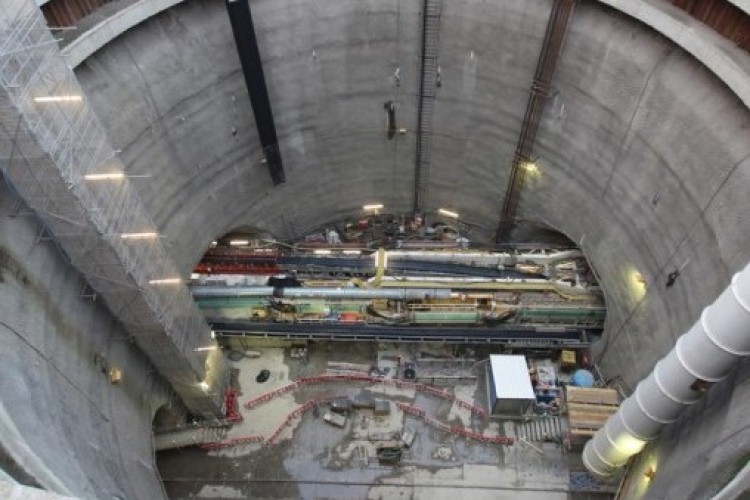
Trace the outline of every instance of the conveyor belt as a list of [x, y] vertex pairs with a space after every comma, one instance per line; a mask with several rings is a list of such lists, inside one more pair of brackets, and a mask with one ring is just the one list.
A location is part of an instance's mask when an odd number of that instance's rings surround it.
[[268, 337], [294, 339], [345, 341], [370, 341], [439, 342], [467, 344], [510, 344], [520, 347], [536, 347], [563, 346], [573, 348], [581, 348], [588, 347], [588, 334], [601, 332], [597, 329], [508, 326], [500, 326], [491, 328], [467, 327], [432, 328], [428, 327], [322, 323], [283, 323], [231, 320], [224, 318], [209, 318], [208, 320], [217, 337]]

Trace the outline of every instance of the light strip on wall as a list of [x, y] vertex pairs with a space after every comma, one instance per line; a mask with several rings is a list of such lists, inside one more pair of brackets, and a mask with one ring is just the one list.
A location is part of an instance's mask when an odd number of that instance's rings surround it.
[[60, 95], [58, 96], [42, 96], [34, 97], [32, 101], [39, 103], [62, 102], [78, 102], [82, 101], [82, 95]]
[[155, 279], [149, 280], [149, 284], [155, 285], [170, 284], [178, 284], [182, 281], [181, 280], [180, 278], [164, 278], [160, 279]]
[[84, 175], [84, 180], [111, 180], [122, 179], [125, 177], [125, 173], [120, 173], [112, 172], [114, 173], [108, 173], [88, 174]]
[[158, 236], [158, 232], [141, 232], [139, 233], [123, 233], [120, 235], [121, 239], [129, 240], [133, 240], [152, 239]]
[[447, 217], [457, 219], [459, 218], [459, 213], [455, 212], [442, 208], [441, 207], [438, 211], [439, 214]]

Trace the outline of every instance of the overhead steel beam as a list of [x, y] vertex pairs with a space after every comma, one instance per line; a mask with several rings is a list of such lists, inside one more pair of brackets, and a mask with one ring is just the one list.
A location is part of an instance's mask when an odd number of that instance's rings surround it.
[[550, 15], [530, 93], [518, 143], [512, 161], [510, 176], [504, 199], [499, 225], [496, 236], [496, 241], [501, 242], [507, 239], [515, 223], [516, 214], [528, 167], [533, 161], [533, 150], [539, 124], [546, 103], [549, 97], [552, 79], [572, 14], [577, 0], [555, 0]]
[[270, 102], [250, 8], [248, 0], [226, 0], [226, 4], [252, 107], [259, 137], [261, 142], [264, 158], [275, 186], [285, 182], [285, 176]]

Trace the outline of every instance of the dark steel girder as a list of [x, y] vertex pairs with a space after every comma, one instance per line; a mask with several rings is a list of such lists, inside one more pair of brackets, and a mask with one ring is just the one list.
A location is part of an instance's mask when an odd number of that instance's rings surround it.
[[263, 150], [264, 158], [275, 186], [285, 182], [285, 176], [271, 107], [250, 8], [248, 0], [225, 0], [246, 83], [254, 115], [256, 126]]
[[549, 97], [553, 74], [562, 49], [564, 40], [577, 0], [554, 0], [534, 77], [518, 143], [512, 161], [511, 170], [502, 209], [499, 225], [496, 236], [496, 241], [501, 242], [507, 239], [515, 223], [517, 209], [525, 179], [526, 171], [525, 165], [533, 161], [533, 149], [539, 125], [545, 105]]
[[540, 327], [517, 325], [500, 325], [493, 328], [469, 327], [424, 327], [389, 325], [375, 325], [328, 323], [280, 323], [224, 318], [207, 318], [217, 337], [245, 336], [250, 337], [272, 337], [294, 339], [347, 341], [372, 341], [443, 342], [463, 344], [488, 344], [499, 343], [530, 347], [556, 346], [561, 347], [582, 348], [588, 346], [589, 335], [602, 333], [600, 328], [560, 327]]

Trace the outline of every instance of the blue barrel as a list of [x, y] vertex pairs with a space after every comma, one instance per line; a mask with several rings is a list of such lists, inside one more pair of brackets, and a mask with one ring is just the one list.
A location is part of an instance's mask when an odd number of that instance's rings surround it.
[[573, 386], [584, 387], [593, 387], [594, 383], [594, 378], [593, 374], [589, 371], [584, 369], [579, 369], [574, 372], [572, 376], [571, 383]]

